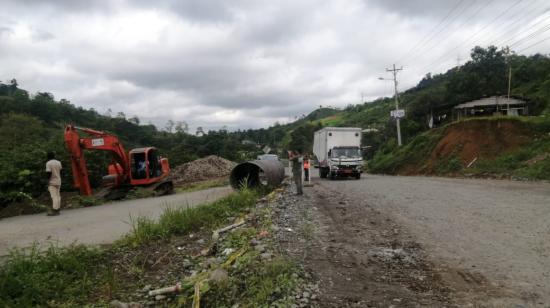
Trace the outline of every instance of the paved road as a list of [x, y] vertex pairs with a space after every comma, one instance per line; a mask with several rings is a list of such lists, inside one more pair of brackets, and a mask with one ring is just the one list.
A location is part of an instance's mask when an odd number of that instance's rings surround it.
[[43, 243], [55, 242], [64, 245], [75, 242], [89, 244], [99, 244], [112, 243], [131, 230], [130, 221], [132, 217], [144, 216], [157, 218], [167, 206], [195, 206], [206, 202], [210, 202], [230, 194], [232, 190], [228, 187], [219, 187], [205, 190], [159, 197], [116, 202], [93, 207], [62, 211], [61, 216], [51, 217], [41, 214], [13, 217], [0, 220], [0, 256], [6, 255], [11, 247], [26, 247], [34, 242]]
[[403, 177], [366, 175], [360, 180], [338, 180], [334, 181], [317, 179], [314, 181], [321, 187], [344, 193], [353, 201], [362, 202], [366, 201], [369, 205], [388, 215], [408, 229], [427, 250], [436, 262], [442, 266], [465, 269], [487, 280], [489, 284], [499, 288], [510, 290], [511, 297], [530, 306], [550, 305], [550, 184], [489, 180], [475, 180], [421, 177]]

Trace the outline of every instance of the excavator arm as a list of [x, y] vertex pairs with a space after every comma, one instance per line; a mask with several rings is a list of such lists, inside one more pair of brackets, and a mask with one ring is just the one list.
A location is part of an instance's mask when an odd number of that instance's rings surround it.
[[[111, 164], [109, 168], [109, 174], [115, 176], [115, 184], [119, 184], [129, 179], [130, 165], [128, 155], [117, 137], [104, 132], [86, 128], [82, 128], [67, 124], [64, 135], [67, 148], [70, 153], [71, 164], [75, 188], [79, 189], [81, 195], [92, 196], [92, 191], [89, 180], [84, 150], [101, 150], [111, 152], [115, 163]], [[80, 131], [88, 135], [85, 137], [80, 137], [79, 132]]]

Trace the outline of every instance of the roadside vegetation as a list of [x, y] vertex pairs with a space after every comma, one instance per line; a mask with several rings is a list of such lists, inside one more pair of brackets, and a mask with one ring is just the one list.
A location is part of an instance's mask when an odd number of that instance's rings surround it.
[[158, 220], [154, 220], [146, 217], [138, 217], [132, 221], [133, 231], [121, 240], [118, 245], [135, 247], [149, 243], [153, 241], [168, 240], [173, 236], [184, 235], [194, 231], [204, 229], [211, 230], [216, 228], [228, 218], [240, 214], [243, 210], [251, 207], [255, 204], [258, 194], [255, 190], [245, 189], [236, 194], [233, 194], [227, 197], [203, 206], [189, 207], [184, 206], [176, 207], [169, 207], [165, 209]]
[[[297, 283], [296, 266], [286, 258], [274, 255], [266, 258], [251, 243], [266, 236], [271, 224], [269, 207], [256, 207], [260, 193], [249, 189], [244, 190], [209, 204], [191, 208], [184, 206], [167, 208], [158, 220], [139, 217], [133, 220], [134, 230], [110, 247], [99, 248], [82, 245], [73, 245], [61, 248], [53, 246], [41, 251], [37, 245], [29, 248], [13, 250], [0, 266], [0, 307], [52, 306], [63, 307], [85, 306], [105, 306], [114, 299], [127, 301], [136, 300], [136, 291], [151, 283], [160, 287], [181, 282], [182, 290], [174, 297], [170, 297], [170, 305], [178, 307], [190, 307], [195, 300], [207, 307], [231, 306], [237, 303], [245, 307], [258, 307], [275, 303], [280, 306], [290, 305], [291, 294]], [[246, 225], [216, 239], [209, 239], [212, 231], [233, 221], [245, 220]], [[213, 272], [226, 274], [212, 278]], [[189, 266], [199, 268], [189, 272]], [[269, 240], [264, 246], [270, 247]], [[270, 194], [262, 200], [270, 199]]]
[[[489, 118], [474, 118], [444, 126], [419, 135], [403, 147], [399, 148], [394, 145], [380, 150], [369, 163], [369, 171], [377, 173], [394, 174], [430, 174], [446, 176], [466, 176], [500, 178], [511, 178], [529, 180], [550, 180], [550, 118], [544, 117], [491, 117]], [[457, 136], [457, 132], [461, 132], [461, 136]]]
[[190, 192], [202, 190], [210, 188], [228, 186], [229, 184], [229, 180], [227, 179], [213, 179], [215, 180], [210, 180], [193, 183], [183, 185], [175, 188], [175, 192], [177, 193]]

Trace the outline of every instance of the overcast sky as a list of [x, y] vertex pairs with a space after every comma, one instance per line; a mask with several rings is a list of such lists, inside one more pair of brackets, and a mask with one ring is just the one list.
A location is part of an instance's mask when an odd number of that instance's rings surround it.
[[76, 0], [43, 1], [35, 0], [0, 1], [0, 80], [17, 79], [21, 87], [31, 92], [44, 91], [53, 93], [57, 99], [66, 98], [76, 105], [95, 109], [103, 114], [109, 107], [114, 113], [122, 111], [129, 117], [136, 115], [145, 123], [149, 121], [161, 127], [169, 119], [186, 121], [193, 128], [217, 129], [226, 125], [229, 129], [267, 127], [277, 121], [286, 123], [296, 116], [309, 113], [320, 105], [341, 107], [360, 102], [361, 92], [367, 100], [392, 94], [392, 82], [377, 80], [391, 76], [384, 71], [394, 63], [405, 68], [399, 74], [399, 88], [404, 89], [414, 85], [428, 72], [439, 73], [469, 58], [469, 50], [476, 45], [510, 45], [521, 54], [550, 53], [550, 40], [539, 42], [550, 36], [550, 3], [546, 0], [316, 0], [282, 0], [272, 1], [250, 0], [137, 0], [133, 1], [113, 0], [94, 1]]

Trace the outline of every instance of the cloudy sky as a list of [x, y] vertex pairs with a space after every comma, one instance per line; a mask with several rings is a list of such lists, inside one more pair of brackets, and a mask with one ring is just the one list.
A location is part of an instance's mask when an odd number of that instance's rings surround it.
[[168, 119], [187, 121], [193, 130], [198, 125], [212, 130], [226, 125], [229, 129], [266, 127], [277, 121], [286, 122], [321, 105], [343, 107], [350, 103], [359, 103], [362, 95], [367, 100], [392, 94], [392, 82], [377, 80], [391, 77], [385, 70], [394, 63], [404, 68], [399, 75], [401, 90], [414, 85], [428, 72], [440, 72], [468, 60], [469, 50], [476, 45], [509, 45], [520, 54], [550, 53], [550, 3], [546, 0], [306, 0], [265, 1], [261, 0], [100, 0], [96, 1], [74, 0], [43, 1], [35, 0], [0, 1], [0, 80], [17, 79], [21, 87], [33, 92], [44, 91], [53, 93], [57, 99], [66, 98], [76, 105], [95, 109], [104, 114], [108, 108], [162, 126]]

